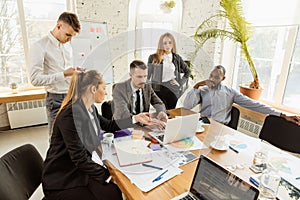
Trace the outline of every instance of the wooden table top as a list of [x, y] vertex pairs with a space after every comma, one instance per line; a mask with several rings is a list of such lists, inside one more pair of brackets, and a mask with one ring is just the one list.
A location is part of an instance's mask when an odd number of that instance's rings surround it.
[[[212, 120], [210, 125], [203, 125], [205, 131], [201, 133], [197, 133], [197, 136], [207, 147], [200, 150], [191, 151], [197, 155], [204, 154], [217, 162], [223, 166], [234, 165], [238, 163], [243, 163], [244, 169], [235, 170], [233, 173], [251, 184], [249, 181], [249, 177], [254, 174], [249, 168], [252, 164], [253, 155], [258, 150], [265, 147], [266, 144], [261, 142], [259, 139], [248, 136]], [[143, 192], [133, 184], [130, 181], [123, 173], [116, 169], [113, 165], [109, 165], [109, 168], [114, 180], [129, 200], [134, 199], [142, 200], [143, 199], [170, 199], [189, 190], [196, 168], [198, 160], [192, 162], [180, 167], [183, 171], [182, 173], [167, 181], [148, 192]], [[216, 135], [221, 135], [219, 134], [229, 135], [238, 141], [247, 141], [247, 150], [237, 153], [231, 150], [223, 151], [213, 150], [210, 145]], [[168, 110], [171, 117], [193, 114], [195, 112], [181, 108], [176, 108], [178, 109]]]

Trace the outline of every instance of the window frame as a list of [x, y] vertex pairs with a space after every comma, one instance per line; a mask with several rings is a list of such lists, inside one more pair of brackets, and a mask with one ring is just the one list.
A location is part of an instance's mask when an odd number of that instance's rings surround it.
[[[297, 35], [297, 33], [299, 38], [300, 36], [300, 25], [283, 25], [279, 27], [290, 27], [287, 38], [286, 47], [281, 68], [281, 70], [278, 82], [278, 87], [276, 88], [274, 101], [270, 101], [265, 99], [260, 99], [260, 101], [264, 103], [274, 107], [278, 109], [292, 113], [299, 113], [300, 109], [288, 106], [283, 104], [284, 96], [286, 85], [288, 78], [290, 66], [292, 63], [292, 59], [294, 51]], [[234, 49], [233, 47], [233, 51], [235, 51], [235, 56], [232, 57], [232, 59], [231, 63], [234, 63], [232, 68], [233, 72], [232, 81], [231, 83], [233, 88], [238, 88], [237, 81], [238, 75], [239, 77], [238, 70], [238, 69], [240, 62], [241, 57], [240, 50], [237, 45], [236, 43]], [[253, 26], [254, 30], [257, 27], [261, 28], [263, 27], [270, 28], [274, 27], [274, 28], [279, 26]], [[229, 54], [224, 51], [223, 54]]]

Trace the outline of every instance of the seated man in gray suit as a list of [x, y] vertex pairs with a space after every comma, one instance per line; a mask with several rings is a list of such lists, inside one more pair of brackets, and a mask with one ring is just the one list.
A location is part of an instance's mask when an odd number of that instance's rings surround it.
[[159, 120], [166, 122], [167, 118], [165, 106], [159, 97], [155, 93], [152, 88], [151, 85], [146, 83], [147, 79], [148, 70], [147, 69], [147, 65], [143, 62], [138, 60], [134, 60], [130, 65], [130, 79], [120, 83], [115, 84], [113, 91], [114, 111], [113, 115], [114, 119], [121, 119], [130, 117], [130, 116], [138, 114], [142, 112], [149, 112], [150, 104], [156, 109], [156, 118], [151, 119], [158, 122], [156, 123], [160, 123]]

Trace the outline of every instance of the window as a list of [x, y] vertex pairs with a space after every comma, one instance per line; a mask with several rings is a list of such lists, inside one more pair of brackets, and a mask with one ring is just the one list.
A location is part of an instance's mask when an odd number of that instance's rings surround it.
[[[26, 82], [26, 72], [24, 71], [25, 67], [25, 61], [23, 43], [23, 38], [22, 38], [20, 22], [17, 8], [17, 4], [16, 0], [2, 0], [0, 3], [0, 36], [0, 57], [1, 61], [0, 66], [0, 86], [8, 86], [11, 82], [22, 83]], [[21, 75], [25, 74], [25, 76]]]
[[[257, 1], [254, 8], [254, 2], [247, 1], [245, 0], [244, 10], [246, 10], [249, 18], [254, 28], [254, 34], [248, 42], [250, 49], [250, 53], [254, 61], [259, 77], [263, 89], [263, 93], [261, 99], [274, 106], [294, 112], [300, 111], [300, 106], [297, 100], [300, 96], [300, 91], [297, 87], [300, 83], [300, 40], [299, 25], [295, 24], [295, 23], [299, 17], [294, 12], [298, 2], [294, 0], [289, 0], [290, 5], [283, 1], [278, 1], [276, 5], [269, 4], [270, 10], [262, 9], [263, 15], [259, 15], [259, 9], [254, 9], [258, 7], [265, 7], [263, 3], [270, 2], [269, 0]], [[234, 82], [233, 86], [237, 89], [240, 84], [245, 83], [250, 83], [252, 80], [251, 72], [247, 66], [245, 59], [240, 56], [239, 48], [237, 49]], [[286, 12], [290, 9], [290, 12]]]
[[23, 0], [26, 27], [28, 34], [28, 40], [29, 44], [30, 44], [36, 41], [49, 33], [49, 31], [53, 29], [56, 23], [56, 21], [59, 15], [66, 10], [66, 1], [58, 0], [45, 0], [41, 1], [37, 0]]
[[299, 28], [298, 26], [297, 36], [294, 50], [290, 65], [289, 64], [289, 69], [286, 86], [285, 91], [283, 98], [283, 105], [300, 109], [299, 101], [300, 97], [300, 91], [299, 87], [300, 83], [300, 33]]
[[[145, 0], [139, 0], [137, 3], [137, 15], [135, 20], [136, 22], [136, 29], [143, 30], [140, 34], [137, 30], [136, 49], [141, 49], [138, 47], [143, 47], [140, 52], [138, 50], [136, 53], [136, 57], [141, 57], [143, 61], [147, 62], [149, 55], [153, 54], [156, 50], [159, 38], [163, 34], [168, 31], [172, 32], [173, 31], [178, 32], [180, 29], [182, 10], [182, 4], [181, 0], [172, 0], [176, 5], [172, 8], [166, 9], [166, 7], [162, 6], [164, 2], [168, 3], [171, 0], [151, 0], [153, 1]], [[141, 41], [141, 44], [138, 42]]]
[[63, 12], [67, 10], [67, 1], [57, 0], [45, 0], [41, 1], [37, 0], [0, 0], [0, 7], [0, 57], [1, 61], [0, 66], [0, 88], [7, 87], [13, 82], [19, 86], [23, 85], [27, 85], [28, 81], [27, 74], [27, 63], [28, 49], [31, 44], [45, 35], [54, 28], [58, 16]]

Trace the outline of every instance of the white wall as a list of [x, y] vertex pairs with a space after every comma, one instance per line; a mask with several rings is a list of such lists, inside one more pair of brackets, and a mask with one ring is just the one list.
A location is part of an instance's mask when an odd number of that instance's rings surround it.
[[[136, 12], [133, 10], [129, 10], [129, 0], [118, 0], [114, 1], [96, 0], [77, 0], [77, 10], [80, 20], [89, 20], [103, 22], [107, 22], [109, 36], [110, 40], [121, 40], [117, 42], [114, 42], [115, 46], [111, 46], [113, 52], [118, 52], [122, 48], [127, 48], [128, 44], [127, 41], [122, 41], [120, 35], [125, 34], [129, 29], [129, 24], [128, 20], [129, 16], [129, 12]], [[190, 38], [194, 33], [197, 26], [206, 18], [212, 15], [219, 7], [219, 1], [215, 0], [211, 1], [199, 0], [183, 0], [182, 5], [183, 5], [182, 22], [180, 32]], [[219, 64], [220, 54], [215, 52], [215, 42], [210, 42], [205, 45], [204, 50], [206, 55], [196, 59], [196, 70], [198, 73], [197, 80], [207, 78], [209, 72], [212, 67], [212, 64]], [[127, 55], [114, 55], [113, 53], [114, 76], [115, 81], [121, 80], [124, 74], [128, 74], [128, 63], [132, 61], [127, 59]], [[188, 46], [185, 48], [179, 49], [179, 53], [186, 58], [188, 53]]]

